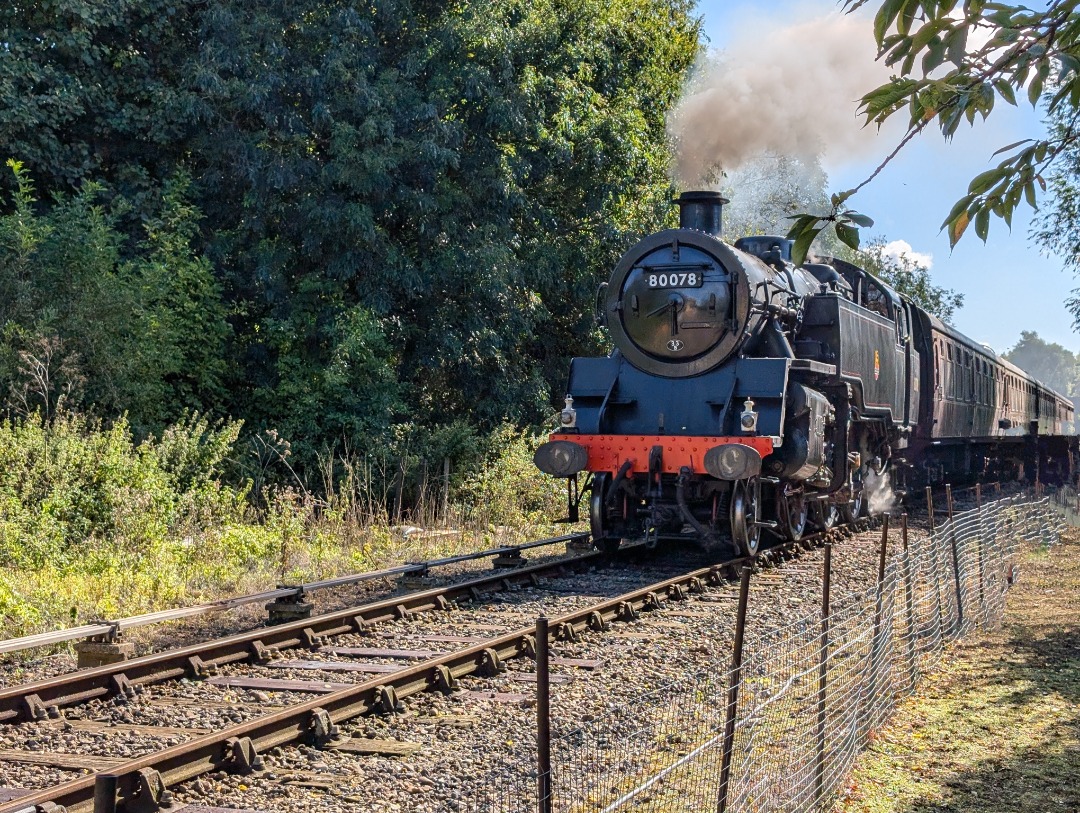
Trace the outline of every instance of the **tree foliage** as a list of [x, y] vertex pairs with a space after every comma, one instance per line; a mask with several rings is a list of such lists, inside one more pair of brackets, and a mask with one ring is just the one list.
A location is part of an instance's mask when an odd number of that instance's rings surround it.
[[886, 239], [878, 237], [852, 255], [851, 261], [870, 272], [899, 292], [909, 297], [920, 307], [944, 321], [949, 322], [957, 310], [963, 305], [964, 295], [954, 290], [934, 285], [927, 265], [906, 252], [896, 254], [888, 251]]
[[[698, 35], [689, 0], [502, 0], [441, 5], [412, 0], [379, 2], [123, 0], [103, 6], [84, 0], [60, 0], [47, 4], [16, 3], [0, 11], [0, 152], [20, 157], [48, 200], [58, 193], [73, 201], [89, 180], [107, 211], [121, 198], [128, 208], [110, 215], [114, 227], [136, 237], [161, 208], [165, 183], [181, 169], [191, 177], [190, 202], [205, 215], [190, 251], [210, 263], [231, 323], [220, 407], [258, 427], [287, 429], [309, 461], [320, 450], [348, 442], [355, 448], [399, 421], [446, 427], [462, 419], [480, 427], [537, 419], [548, 410], [551, 387], [560, 388], [568, 356], [595, 349], [596, 332], [581, 306], [633, 236], [660, 224], [670, 195], [664, 121], [696, 52]], [[129, 243], [114, 247], [123, 259]]]
[[1061, 393], [1071, 397], [1080, 396], [1080, 357], [1059, 344], [1047, 342], [1038, 336], [1036, 331], [1023, 331], [1020, 340], [1005, 354], [1005, 358], [1017, 365], [1043, 383]]
[[[933, 124], [949, 139], [965, 120], [970, 124], [989, 116], [998, 100], [1016, 106], [1018, 94], [1034, 107], [1045, 94], [1047, 108], [1061, 123], [1048, 138], [1029, 138], [1000, 148], [1001, 163], [975, 177], [942, 223], [954, 245], [972, 223], [978, 236], [985, 241], [993, 215], [1001, 218], [1009, 225], [1021, 201], [1035, 209], [1039, 192], [1047, 190], [1047, 173], [1053, 162], [1075, 143], [1080, 102], [1080, 17], [1075, 0], [1052, 0], [1040, 11], [1016, 4], [975, 0], [884, 0], [878, 4], [873, 28], [883, 61], [897, 71], [890, 81], [863, 96], [860, 111], [872, 125], [897, 115], [907, 116], [907, 132], [896, 149], [884, 160], [887, 164], [912, 138]], [[852, 226], [845, 209], [846, 201], [875, 176], [877, 172], [857, 187], [834, 196], [830, 214], [823, 216], [807, 215], [793, 226], [792, 234], [799, 240], [832, 222]], [[870, 0], [843, 0], [844, 10], [853, 11], [868, 4]]]
[[17, 185], [9, 214], [0, 217], [0, 397], [12, 411], [26, 415], [36, 410], [53, 415], [60, 400], [89, 405], [112, 416], [127, 412], [140, 428], [157, 426], [180, 416], [185, 410], [221, 402], [225, 369], [224, 346], [228, 333], [224, 307], [208, 262], [194, 254], [190, 246], [201, 214], [186, 201], [187, 180], [181, 177], [165, 184], [160, 212], [146, 222], [143, 239], [130, 244], [116, 226], [117, 215], [98, 204], [101, 187], [85, 182], [74, 195], [57, 197], [45, 215], [36, 212], [37, 197], [30, 177], [17, 162], [9, 162]]

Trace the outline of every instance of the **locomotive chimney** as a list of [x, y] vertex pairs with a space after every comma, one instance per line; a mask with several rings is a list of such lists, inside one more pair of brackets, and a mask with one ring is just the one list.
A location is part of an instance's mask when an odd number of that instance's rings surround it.
[[675, 202], [680, 206], [680, 227], [704, 232], [714, 236], [721, 236], [722, 207], [730, 201], [717, 192], [711, 191], [686, 191]]

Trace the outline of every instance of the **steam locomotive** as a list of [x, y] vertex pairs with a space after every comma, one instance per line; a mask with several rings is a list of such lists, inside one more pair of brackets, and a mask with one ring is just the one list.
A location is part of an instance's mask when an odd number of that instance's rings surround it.
[[723, 196], [711, 191], [690, 191], [679, 196], [680, 226], [645, 237], [622, 257], [598, 298], [616, 349], [607, 357], [572, 359], [559, 429], [535, 452], [535, 464], [547, 474], [566, 479], [571, 520], [588, 493], [593, 540], [602, 548], [613, 549], [624, 539], [688, 538], [708, 548], [725, 546], [744, 555], [756, 555], [764, 537], [798, 540], [809, 527], [828, 529], [841, 517], [851, 520], [865, 513], [868, 494], [891, 479], [898, 487], [947, 479], [1022, 476], [1072, 481], [1077, 450], [1072, 403], [999, 356], [940, 321], [866, 271], [835, 257], [819, 257], [798, 267], [791, 262], [791, 241], [775, 236], [742, 237], [731, 246], [720, 238]]

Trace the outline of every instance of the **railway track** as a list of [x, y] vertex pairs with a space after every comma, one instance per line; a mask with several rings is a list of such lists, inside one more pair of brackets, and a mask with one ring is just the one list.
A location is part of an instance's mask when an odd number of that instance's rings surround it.
[[[303, 743], [323, 753], [379, 753], [395, 746], [369, 736], [350, 737], [344, 725], [366, 715], [397, 715], [409, 698], [429, 691], [490, 704], [528, 702], [529, 693], [519, 691], [532, 673], [514, 668], [514, 658], [526, 663], [535, 650], [533, 619], [542, 611], [551, 616], [552, 639], [574, 651], [585, 632], [605, 632], [650, 615], [661, 616], [675, 606], [701, 600], [703, 617], [723, 615], [715, 602], [732, 593], [724, 574], [742, 559], [698, 568], [643, 584], [656, 567], [587, 574], [604, 561], [600, 554], [586, 554], [573, 560], [527, 567], [103, 667], [0, 690], [0, 719], [22, 730], [42, 750], [0, 754], [0, 760], [19, 765], [41, 764], [54, 783], [0, 804], [0, 813], [56, 809], [103, 812], [175, 809], [172, 787], [201, 776], [243, 776], [262, 769], [266, 752]], [[125, 734], [131, 758], [63, 753], [63, 747], [89, 732], [101, 737], [98, 750], [118, 752], [105, 741], [110, 734]], [[780, 562], [823, 541], [822, 534], [770, 550], [763, 561]], [[185, 709], [205, 724], [167, 725], [176, 709]], [[597, 666], [596, 658], [571, 657], [565, 668], [586, 671]], [[89, 768], [93, 772], [65, 781], [65, 770]], [[791, 578], [817, 583], [813, 568]], [[851, 566], [852, 575], [873, 571], [863, 563]]]

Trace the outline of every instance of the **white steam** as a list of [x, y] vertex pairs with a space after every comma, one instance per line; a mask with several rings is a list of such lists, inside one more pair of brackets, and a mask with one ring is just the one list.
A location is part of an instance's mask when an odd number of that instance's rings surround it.
[[872, 516], [877, 516], [894, 511], [899, 505], [899, 497], [893, 490], [890, 480], [890, 473], [887, 469], [883, 474], [879, 475], [871, 468], [863, 479], [864, 498], [867, 502], [868, 513]]
[[876, 127], [863, 128], [856, 114], [858, 100], [869, 90], [888, 80], [888, 69], [878, 61], [869, 20], [857, 16], [832, 14], [826, 17], [782, 27], [763, 18], [744, 32], [721, 56], [706, 54], [699, 62], [679, 104], [670, 116], [668, 128], [676, 149], [674, 172], [676, 181], [686, 188], [715, 187], [722, 173], [731, 173], [764, 154], [789, 156], [810, 167], [824, 154], [831, 163], [863, 157], [875, 146]]
[[828, 206], [827, 178], [819, 162], [778, 155], [768, 152], [750, 159], [725, 177], [721, 190], [732, 202], [723, 208], [724, 231], [731, 239], [750, 234], [785, 234], [791, 226], [790, 216], [801, 211], [823, 210]]

